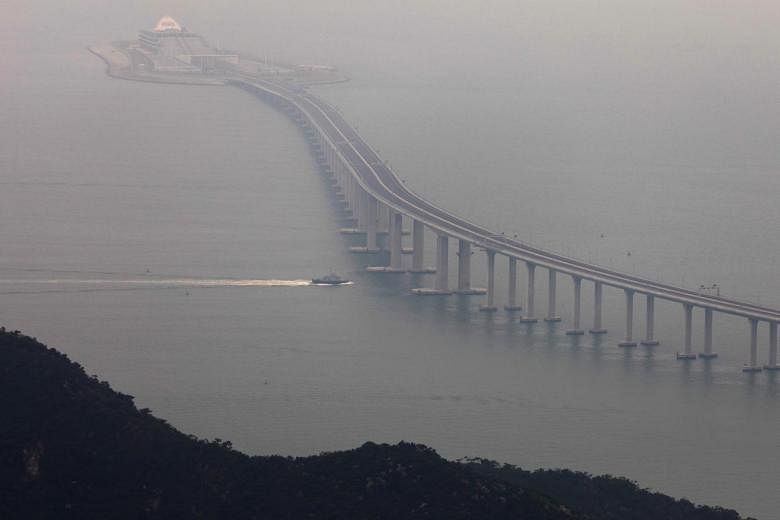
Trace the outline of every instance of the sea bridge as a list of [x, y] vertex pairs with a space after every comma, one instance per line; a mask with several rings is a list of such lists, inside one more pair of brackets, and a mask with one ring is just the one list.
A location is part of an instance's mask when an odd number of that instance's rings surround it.
[[[436, 273], [434, 286], [412, 289], [418, 295], [485, 294], [485, 302], [479, 309], [486, 312], [497, 311], [495, 292], [495, 256], [507, 256], [509, 269], [506, 312], [522, 312], [520, 321], [528, 323], [538, 322], [534, 300], [537, 267], [546, 270], [548, 277], [548, 296], [544, 321], [562, 321], [556, 312], [557, 282], [558, 276], [570, 276], [573, 283], [573, 314], [568, 335], [582, 335], [586, 332], [581, 321], [581, 305], [583, 281], [593, 285], [593, 321], [589, 334], [603, 334], [607, 332], [602, 322], [603, 291], [605, 286], [623, 290], [625, 298], [625, 335], [619, 347], [655, 346], [655, 298], [681, 304], [685, 326], [683, 348], [677, 355], [677, 359], [713, 358], [713, 322], [715, 312], [746, 318], [750, 335], [748, 353], [743, 371], [780, 370], [777, 358], [779, 310], [729, 298], [706, 294], [616, 271], [527, 245], [457, 216], [424, 199], [406, 187], [404, 183], [334, 108], [305, 90], [255, 78], [231, 78], [225, 83], [245, 90], [285, 112], [301, 127], [317, 157], [323, 172], [342, 198], [345, 208], [352, 216], [355, 227], [341, 231], [365, 236], [365, 246], [351, 249], [357, 253], [374, 253], [380, 250], [378, 237], [386, 235], [385, 245], [389, 252], [389, 265], [367, 268], [372, 271], [390, 273], [416, 272]], [[485, 251], [488, 277], [487, 290], [475, 289], [471, 287], [471, 260], [473, 247]], [[693, 310], [704, 309], [704, 349], [695, 354], [692, 349]], [[638, 342], [634, 335], [634, 301], [637, 296], [646, 298], [644, 335]], [[436, 235], [436, 256], [434, 269], [426, 267], [424, 261], [424, 233], [426, 227]], [[458, 241], [458, 279], [456, 289], [449, 286], [449, 239]], [[769, 327], [768, 359], [764, 366], [758, 362], [758, 334], [761, 323]], [[517, 296], [518, 261], [526, 265], [527, 293], [524, 307], [519, 304]], [[410, 251], [403, 248], [404, 217], [412, 222], [412, 247]], [[412, 254], [411, 270], [404, 268], [403, 254]]]

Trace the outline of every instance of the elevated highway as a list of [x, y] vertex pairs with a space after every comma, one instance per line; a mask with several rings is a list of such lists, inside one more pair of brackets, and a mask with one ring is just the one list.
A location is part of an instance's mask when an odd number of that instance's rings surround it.
[[759, 322], [768, 323], [770, 340], [767, 369], [780, 369], [777, 362], [777, 338], [780, 310], [734, 299], [711, 295], [623, 273], [530, 246], [504, 236], [458, 216], [426, 200], [406, 187], [404, 183], [334, 108], [315, 96], [301, 89], [252, 78], [227, 79], [227, 84], [241, 88], [282, 109], [302, 127], [321, 161], [325, 173], [333, 178], [357, 224], [356, 232], [366, 233], [366, 252], [377, 251], [376, 236], [382, 223], [382, 208], [386, 208], [389, 239], [390, 265], [379, 270], [389, 272], [403, 272], [402, 224], [404, 216], [413, 221], [413, 271], [423, 272], [423, 228], [427, 227], [437, 234], [436, 284], [434, 288], [415, 290], [420, 294], [449, 294], [448, 273], [448, 238], [459, 240], [458, 277], [458, 292], [473, 293], [470, 283], [471, 246], [486, 250], [488, 262], [488, 284], [485, 311], [494, 311], [494, 259], [496, 254], [509, 257], [509, 300], [506, 309], [512, 311], [521, 309], [516, 300], [517, 261], [527, 264], [528, 290], [523, 321], [537, 322], [534, 312], [535, 271], [537, 267], [545, 268], [549, 274], [547, 322], [561, 320], [555, 313], [556, 277], [561, 274], [571, 276], [574, 283], [574, 308], [573, 327], [567, 332], [574, 335], [585, 333], [580, 327], [580, 305], [582, 280], [592, 282], [594, 286], [594, 323], [590, 333], [597, 334], [606, 332], [601, 323], [603, 286], [624, 290], [626, 300], [626, 336], [620, 345], [627, 347], [636, 346], [633, 336], [633, 303], [635, 293], [647, 298], [644, 345], [658, 345], [654, 337], [654, 300], [658, 298], [682, 304], [685, 321], [684, 349], [677, 354], [679, 359], [694, 359], [698, 356], [692, 352], [692, 319], [694, 307], [705, 310], [705, 333], [704, 350], [698, 357], [715, 357], [712, 347], [713, 312], [745, 317], [750, 326], [750, 348], [745, 371], [758, 371], [762, 368], [757, 361], [757, 333]]

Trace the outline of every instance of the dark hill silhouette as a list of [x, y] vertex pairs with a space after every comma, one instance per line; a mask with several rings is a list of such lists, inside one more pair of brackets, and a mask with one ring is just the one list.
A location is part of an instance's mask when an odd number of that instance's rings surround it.
[[[145, 409], [137, 410], [130, 396], [113, 391], [108, 384], [86, 375], [82, 368], [57, 351], [19, 333], [0, 330], [0, 518], [112, 518], [334, 519], [339, 518], [392, 519], [410, 518], [571, 520], [575, 519], [652, 518], [738, 519], [733, 511], [700, 508], [659, 495], [651, 495], [620, 479], [614, 485], [583, 475], [556, 471], [532, 474], [479, 460], [466, 464], [447, 461], [425, 446], [408, 443], [393, 446], [368, 443], [357, 449], [302, 458], [277, 457], [250, 457], [232, 449], [229, 442], [201, 440], [181, 433]], [[668, 515], [661, 515], [656, 504], [663, 504]], [[600, 509], [593, 502], [606, 504]]]
[[734, 511], [718, 507], [698, 506], [684, 499], [678, 500], [663, 494], [640, 488], [636, 483], [625, 478], [609, 476], [594, 476], [581, 472], [576, 472], [564, 469], [527, 471], [512, 465], [500, 464], [493, 461], [477, 458], [464, 461], [467, 466], [482, 475], [498, 479], [534, 492], [549, 495], [572, 510], [584, 514], [589, 518], [604, 520], [624, 520], [628, 518], [632, 520], [738, 520], [742, 518]]

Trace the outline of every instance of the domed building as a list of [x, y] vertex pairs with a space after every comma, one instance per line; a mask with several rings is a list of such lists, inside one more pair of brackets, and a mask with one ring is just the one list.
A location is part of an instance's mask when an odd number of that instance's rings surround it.
[[221, 65], [238, 63], [238, 55], [222, 53], [208, 44], [202, 36], [190, 32], [173, 18], [169, 16], [163, 16], [157, 23], [154, 29], [139, 31], [139, 38], [140, 47], [154, 64], [154, 69], [161, 72], [208, 72]]
[[163, 16], [158, 22], [154, 30], [156, 32], [165, 32], [167, 31], [182, 32], [183, 28], [170, 16]]
[[150, 30], [141, 30], [139, 33], [139, 40], [142, 46], [150, 51], [166, 56], [174, 56], [183, 54], [189, 50], [201, 50], [201, 48], [208, 48], [208, 46], [202, 37], [196, 34], [190, 33], [174, 19], [169, 16], [163, 16], [157, 23], [154, 29]]

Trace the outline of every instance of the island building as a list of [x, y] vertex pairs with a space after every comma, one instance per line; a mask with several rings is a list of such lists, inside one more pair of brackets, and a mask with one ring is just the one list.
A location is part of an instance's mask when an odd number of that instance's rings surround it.
[[239, 61], [239, 55], [223, 52], [209, 45], [203, 37], [195, 33], [190, 32], [170, 16], [164, 16], [158, 22], [155, 28], [150, 30], [140, 30], [138, 39], [140, 44], [139, 50], [147, 57], [146, 63], [154, 70], [160, 72], [175, 72], [208, 73], [226, 65], [237, 65]]

